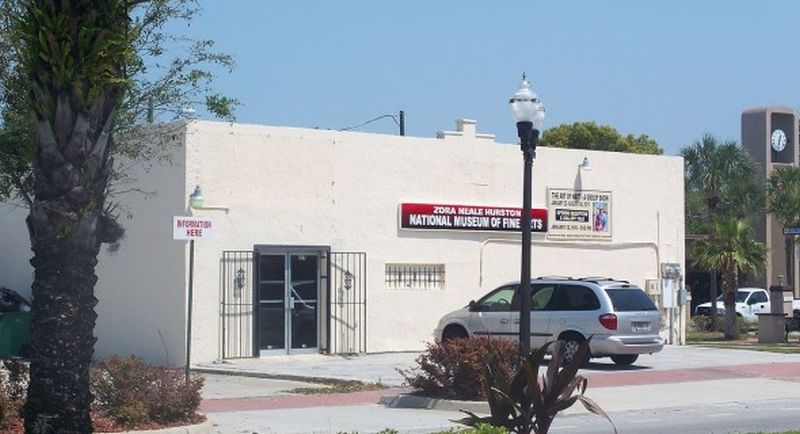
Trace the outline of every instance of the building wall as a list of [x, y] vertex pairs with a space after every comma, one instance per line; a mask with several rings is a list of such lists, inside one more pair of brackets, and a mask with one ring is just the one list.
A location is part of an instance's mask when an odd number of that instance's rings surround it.
[[30, 300], [31, 296], [31, 285], [33, 278], [33, 268], [29, 262], [32, 256], [30, 240], [25, 222], [29, 210], [19, 202], [10, 202], [8, 203], [0, 203], [0, 286], [15, 290], [21, 295]]
[[[188, 243], [171, 240], [171, 216], [191, 214], [215, 219], [215, 239], [196, 242], [192, 362], [207, 362], [220, 358], [220, 259], [224, 250], [252, 250], [254, 245], [329, 245], [333, 251], [367, 252], [367, 351], [421, 350], [442, 314], [461, 307], [499, 285], [519, 278], [520, 247], [519, 234], [453, 231], [416, 231], [399, 229], [399, 205], [404, 202], [519, 207], [522, 194], [522, 155], [517, 145], [494, 143], [492, 136], [476, 134], [474, 124], [461, 122], [459, 132], [443, 133], [440, 139], [193, 121], [171, 139], [172, 161], [134, 168], [138, 191], [121, 196], [130, 218], [125, 218], [126, 237], [117, 253], [102, 252], [98, 269], [97, 355], [137, 354], [155, 362], [184, 363], [188, 258]], [[684, 263], [683, 163], [680, 157], [648, 156], [539, 147], [533, 170], [533, 207], [547, 207], [547, 187], [612, 191], [612, 241], [555, 241], [534, 233], [532, 257], [533, 275], [602, 276], [625, 279], [639, 285], [659, 277], [659, 262]], [[2, 221], [0, 263], [4, 285], [25, 291], [30, 285], [29, 246], [24, 225], [25, 212], [4, 206], [0, 211]], [[396, 290], [385, 287], [384, 274], [386, 263], [445, 264], [445, 287], [440, 290]], [[196, 185], [202, 186], [206, 209], [187, 210], [187, 198]], [[588, 156], [593, 170], [584, 172], [577, 167]], [[141, 191], [157, 193], [146, 197]]]
[[[137, 180], [136, 184], [117, 185], [117, 191], [127, 191], [116, 196], [121, 217], [120, 222], [125, 228], [125, 236], [116, 252], [112, 252], [104, 246], [99, 256], [96, 270], [98, 281], [95, 287], [98, 317], [95, 330], [97, 338], [96, 355], [101, 358], [116, 354], [141, 356], [152, 362], [178, 365], [184, 362], [185, 333], [186, 279], [185, 242], [172, 241], [171, 216], [186, 214], [186, 199], [183, 142], [184, 124], [170, 124], [156, 127], [149, 146], [162, 148], [161, 157], [170, 155], [169, 160], [132, 164], [119, 158], [121, 166], [130, 167], [124, 171], [128, 177]], [[33, 269], [29, 263], [32, 254], [24, 220], [28, 213], [26, 208], [10, 204], [0, 204], [0, 285], [9, 287], [30, 298]]]
[[185, 361], [185, 345], [187, 261], [187, 242], [172, 240], [172, 216], [186, 214], [188, 192], [184, 188], [185, 171], [184, 123], [155, 126], [159, 134], [148, 135], [152, 141], [164, 141], [154, 146], [163, 146], [162, 159], [133, 165], [126, 173], [137, 182], [133, 185], [119, 186], [119, 190], [128, 191], [117, 196], [120, 206], [121, 222], [125, 229], [125, 235], [117, 251], [102, 249], [97, 268], [98, 281], [96, 287], [98, 321], [95, 331], [97, 338], [96, 353], [99, 358], [115, 354], [140, 356], [154, 363], [180, 365]]
[[[368, 279], [368, 351], [420, 350], [443, 313], [460, 307], [502, 283], [519, 279], [519, 234], [399, 230], [398, 204], [408, 202], [518, 207], [521, 202], [522, 157], [517, 145], [495, 143], [490, 137], [450, 133], [439, 139], [206, 122], [193, 122], [187, 134], [187, 176], [184, 188], [190, 192], [196, 183], [202, 186], [207, 206], [227, 209], [195, 210], [194, 214], [215, 218], [216, 239], [198, 243], [196, 261], [194, 359], [211, 360], [219, 357], [219, 261], [223, 250], [250, 250], [254, 244], [329, 245], [335, 250], [367, 251]], [[684, 262], [683, 163], [680, 157], [648, 156], [576, 150], [539, 148], [534, 166], [533, 207], [546, 207], [546, 187], [612, 191], [613, 239], [609, 242], [549, 242], [544, 235], [534, 234], [533, 275], [607, 276], [629, 280], [644, 287], [645, 280], [659, 278], [658, 262]], [[384, 283], [385, 263], [445, 263], [446, 281], [444, 290], [388, 290]], [[592, 171], [579, 171], [578, 166], [585, 156], [591, 160]]]

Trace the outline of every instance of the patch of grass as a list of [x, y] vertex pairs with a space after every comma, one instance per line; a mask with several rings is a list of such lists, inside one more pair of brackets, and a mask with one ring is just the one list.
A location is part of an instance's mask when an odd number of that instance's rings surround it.
[[789, 430], [791, 431], [771, 432], [770, 433], [764, 432], [757, 432], [747, 433], [750, 434], [800, 434], [800, 430]]
[[690, 344], [706, 342], [722, 341], [724, 340], [724, 336], [722, 332], [710, 332], [688, 331], [686, 338], [686, 343]]
[[790, 333], [788, 342], [784, 343], [776, 343], [772, 344], [758, 343], [757, 336], [745, 335], [739, 340], [726, 341], [722, 332], [703, 332], [693, 331], [688, 333], [686, 341], [687, 345], [693, 345], [713, 348], [732, 349], [742, 349], [787, 354], [800, 354], [800, 342], [798, 333], [794, 332]]
[[301, 387], [285, 391], [286, 393], [301, 394], [305, 395], [320, 394], [349, 393], [387, 389], [389, 387], [379, 382], [373, 383], [366, 383], [358, 381], [344, 381], [340, 382], [323, 382], [317, 387]]
[[507, 428], [494, 426], [487, 424], [479, 424], [475, 427], [463, 428], [451, 428], [447, 430], [435, 432], [431, 434], [508, 434]]
[[768, 352], [786, 354], [800, 354], [800, 344], [796, 343], [758, 344], [760, 343], [741, 342], [737, 341], [729, 342], [710, 342], [699, 344], [701, 346], [713, 348], [732, 349], [743, 349], [747, 350]]
[[[399, 431], [390, 428], [386, 428], [375, 434], [399, 434]], [[354, 431], [350, 432], [340, 431], [341, 432], [337, 432], [337, 434], [359, 434], [358, 431]]]

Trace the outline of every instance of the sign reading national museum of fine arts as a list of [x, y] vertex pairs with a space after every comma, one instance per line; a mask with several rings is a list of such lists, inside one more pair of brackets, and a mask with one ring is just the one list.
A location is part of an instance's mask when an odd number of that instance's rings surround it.
[[[522, 212], [521, 208], [465, 205], [431, 204], [413, 203], [403, 203], [400, 207], [400, 226], [404, 229], [448, 230], [471, 231], [508, 231], [517, 232], [521, 231], [521, 220]], [[548, 215], [546, 209], [537, 208], [531, 210], [531, 224], [533, 232], [546, 232], [548, 227]]]

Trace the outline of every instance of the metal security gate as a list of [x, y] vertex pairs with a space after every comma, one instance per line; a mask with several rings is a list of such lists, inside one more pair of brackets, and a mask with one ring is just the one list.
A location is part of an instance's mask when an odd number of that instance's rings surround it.
[[331, 353], [340, 354], [350, 354], [367, 352], [366, 341], [367, 326], [366, 307], [367, 274], [366, 269], [366, 252], [330, 252], [330, 268], [329, 291], [328, 297], [329, 305], [328, 328], [328, 348]]
[[253, 290], [254, 286], [253, 251], [224, 251], [220, 263], [221, 292], [220, 296], [221, 304], [221, 358], [226, 359], [253, 357], [254, 322]]
[[[352, 354], [366, 352], [366, 334], [367, 330], [366, 309], [367, 274], [366, 269], [366, 252], [331, 252], [326, 265], [325, 256], [321, 257], [323, 270], [327, 271], [328, 276], [323, 276], [323, 288], [327, 288], [321, 311], [322, 319], [320, 350], [333, 354]], [[255, 329], [257, 310], [254, 304], [256, 283], [254, 251], [224, 251], [220, 260], [220, 354], [222, 359], [246, 358], [259, 356], [254, 350], [257, 333]]]

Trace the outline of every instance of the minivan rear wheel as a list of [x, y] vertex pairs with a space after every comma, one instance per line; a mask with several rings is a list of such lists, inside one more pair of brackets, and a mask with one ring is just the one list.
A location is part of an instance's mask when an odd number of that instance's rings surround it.
[[632, 355], [614, 355], [610, 356], [613, 362], [618, 365], [623, 366], [628, 366], [634, 363], [638, 359], [639, 355], [637, 353]]

